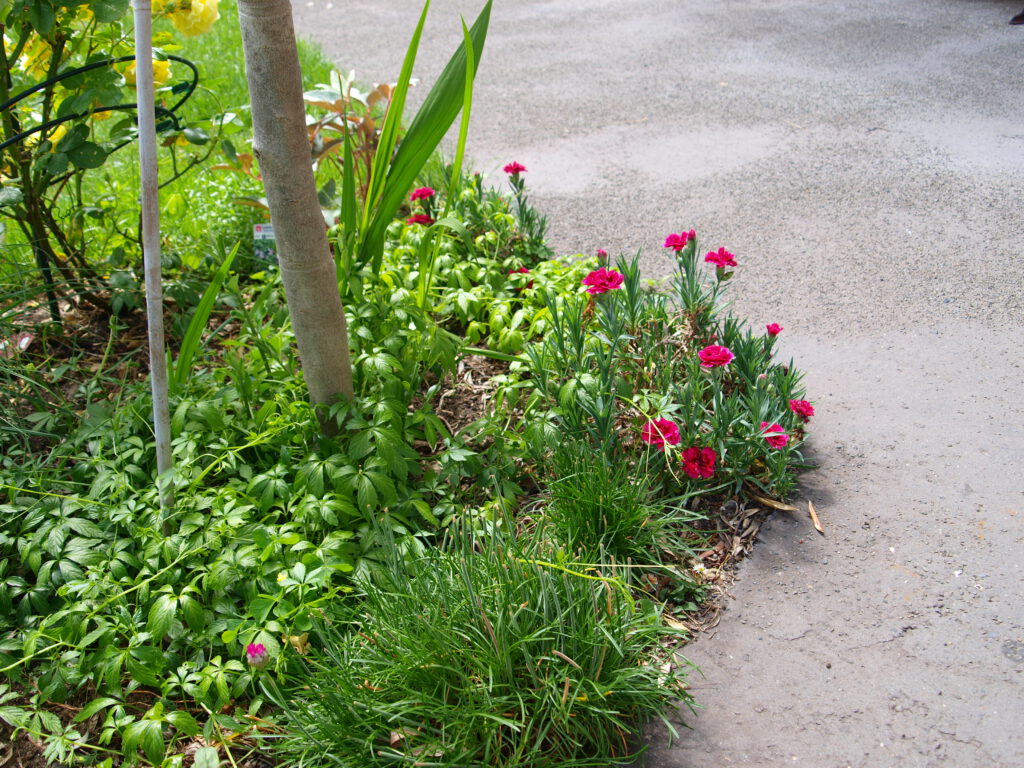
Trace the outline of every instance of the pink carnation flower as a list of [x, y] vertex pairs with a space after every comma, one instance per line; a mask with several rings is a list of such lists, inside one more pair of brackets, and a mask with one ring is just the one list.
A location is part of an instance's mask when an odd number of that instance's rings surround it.
[[734, 354], [727, 347], [716, 345], [709, 345], [698, 352], [698, 356], [701, 362], [701, 367], [710, 368], [724, 366], [731, 362], [734, 358]]
[[772, 323], [767, 325], [766, 326], [766, 330], [769, 336], [775, 337], [785, 329], [777, 323]]
[[709, 479], [713, 476], [718, 456], [712, 448], [688, 447], [682, 452], [683, 470], [691, 479]]
[[425, 214], [415, 214], [407, 219], [406, 223], [410, 225], [418, 224], [428, 226], [434, 224], [434, 219]]
[[592, 295], [601, 294], [611, 290], [619, 289], [624, 281], [624, 276], [618, 271], [600, 268], [588, 274], [582, 281], [582, 285], [587, 286], [587, 292]]
[[780, 449], [786, 446], [789, 441], [789, 435], [785, 433], [782, 427], [777, 423], [768, 424], [767, 422], [761, 422], [761, 431], [769, 433], [777, 433], [775, 434], [766, 434], [765, 439], [772, 448]]
[[814, 416], [815, 412], [814, 408], [811, 403], [805, 400], [796, 400], [794, 399], [789, 401], [790, 410], [801, 418], [804, 423], [808, 422], [810, 417]]
[[262, 643], [249, 643], [246, 648], [246, 657], [249, 664], [256, 668], [262, 668], [266, 666], [269, 661], [269, 655], [265, 647]]
[[645, 442], [664, 450], [666, 444], [673, 445], [677, 445], [681, 439], [678, 426], [672, 421], [667, 419], [656, 419], [646, 423], [642, 429], [641, 434], [641, 439]]
[[603, 249], [597, 249], [596, 254], [599, 260], [603, 262], [607, 260], [607, 252]]
[[[517, 274], [529, 274], [529, 270], [525, 267], [522, 266], [516, 269], [509, 270], [508, 275], [511, 276]], [[528, 289], [533, 287], [535, 281], [531, 280], [524, 286]]]
[[525, 166], [517, 162], [514, 161], [507, 164], [503, 167], [503, 171], [507, 174], [512, 175], [517, 175], [528, 170]]
[[695, 231], [691, 229], [690, 231], [676, 234], [671, 234], [667, 236], [663, 247], [672, 249], [677, 252], [681, 251], [687, 244], [690, 240], [694, 240], [696, 237]]
[[437, 193], [431, 186], [414, 189], [410, 196], [410, 201], [416, 201], [433, 197]]
[[727, 267], [734, 267], [738, 266], [733, 253], [728, 252], [723, 246], [716, 252], [708, 252], [705, 258], [705, 262], [714, 264], [718, 268], [723, 269]]

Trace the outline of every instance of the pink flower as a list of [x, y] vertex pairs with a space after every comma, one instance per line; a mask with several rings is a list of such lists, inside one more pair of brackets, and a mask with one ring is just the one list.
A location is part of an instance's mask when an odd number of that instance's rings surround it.
[[734, 359], [734, 355], [727, 347], [716, 345], [709, 345], [698, 352], [698, 356], [701, 362], [701, 366], [707, 368], [717, 367], [726, 365]]
[[678, 426], [672, 421], [667, 419], [656, 419], [645, 424], [641, 432], [641, 439], [648, 444], [656, 446], [664, 451], [665, 444], [676, 445], [680, 442], [681, 438]]
[[624, 281], [624, 276], [620, 273], [614, 270], [609, 270], [604, 268], [600, 268], [591, 272], [583, 279], [581, 284], [587, 287], [587, 292], [592, 295], [601, 294], [611, 290], [619, 289]]
[[414, 225], [418, 224], [428, 226], [434, 224], [434, 219], [425, 214], [415, 214], [407, 219], [406, 223], [410, 225]]
[[775, 337], [785, 329], [777, 323], [772, 323], [767, 325], [766, 326], [766, 330], [769, 336]]
[[527, 172], [528, 169], [520, 163], [514, 161], [507, 164], [503, 167], [503, 171], [507, 174], [512, 175], [517, 175], [523, 172]]
[[601, 262], [605, 262], [607, 259], [607, 252], [603, 249], [597, 249], [596, 254], [598, 258]]
[[[509, 270], [508, 275], [512, 276], [516, 274], [529, 274], [529, 270], [525, 267], [522, 266], [516, 269]], [[533, 287], [535, 281], [531, 280], [524, 286], [528, 289]]]
[[709, 479], [713, 476], [718, 456], [712, 448], [688, 447], [682, 452], [683, 470], [691, 479]]
[[696, 237], [695, 231], [691, 229], [690, 231], [677, 234], [671, 234], [667, 236], [663, 247], [667, 248], [671, 248], [677, 252], [681, 251], [687, 244], [690, 240], [694, 240]]
[[716, 252], [708, 252], [705, 258], [705, 262], [714, 264], [717, 268], [722, 269], [729, 267], [734, 267], [738, 266], [733, 253], [728, 252], [723, 246]]
[[789, 441], [789, 435], [785, 433], [782, 427], [777, 423], [768, 424], [767, 422], [761, 422], [761, 431], [769, 433], [777, 433], [765, 435], [765, 439], [772, 448], [780, 449], [786, 446]]
[[815, 412], [814, 408], [811, 403], [805, 400], [794, 400], [789, 401], [790, 410], [801, 418], [804, 423], [808, 422], [810, 417], [814, 416]]
[[260, 643], [249, 643], [246, 648], [246, 657], [249, 664], [258, 669], [265, 667], [269, 662], [269, 655], [264, 645]]
[[410, 196], [410, 201], [416, 202], [415, 201], [424, 199], [428, 199], [434, 196], [436, 192], [432, 187], [423, 187], [422, 188], [418, 188], [413, 191]]

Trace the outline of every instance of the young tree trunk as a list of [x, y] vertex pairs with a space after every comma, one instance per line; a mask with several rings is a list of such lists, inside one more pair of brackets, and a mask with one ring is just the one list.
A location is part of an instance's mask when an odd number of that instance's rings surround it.
[[340, 397], [353, 397], [346, 322], [311, 165], [311, 150], [305, 126], [305, 111], [290, 0], [239, 0], [238, 7], [254, 131], [254, 154], [259, 161], [277, 244], [279, 265], [307, 387], [314, 405], [330, 403]]

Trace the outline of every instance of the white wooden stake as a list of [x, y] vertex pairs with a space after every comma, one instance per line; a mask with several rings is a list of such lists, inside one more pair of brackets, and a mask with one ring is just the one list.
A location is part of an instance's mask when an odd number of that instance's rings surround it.
[[[158, 475], [162, 477], [172, 466], [168, 397], [168, 378], [164, 335], [159, 216], [159, 200], [156, 144], [154, 79], [152, 53], [152, 21], [151, 0], [133, 0], [135, 27], [138, 136], [140, 164], [142, 229], [151, 387], [153, 401]], [[160, 494], [161, 507], [165, 514], [173, 504], [173, 490], [168, 485]]]

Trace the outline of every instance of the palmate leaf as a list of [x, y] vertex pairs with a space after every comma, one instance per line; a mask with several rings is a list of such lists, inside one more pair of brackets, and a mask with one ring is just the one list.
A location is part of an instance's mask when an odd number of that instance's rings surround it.
[[[453, 55], [438, 78], [410, 125], [390, 165], [380, 199], [360, 246], [359, 259], [361, 263], [372, 262], [374, 272], [379, 271], [382, 257], [385, 231], [411, 185], [464, 106], [467, 63], [467, 50], [463, 42]], [[490, 18], [491, 0], [488, 0], [469, 32], [477, 63], [482, 53]], [[396, 120], [401, 118], [400, 111], [395, 109], [398, 103], [393, 101], [388, 113], [396, 112]]]

